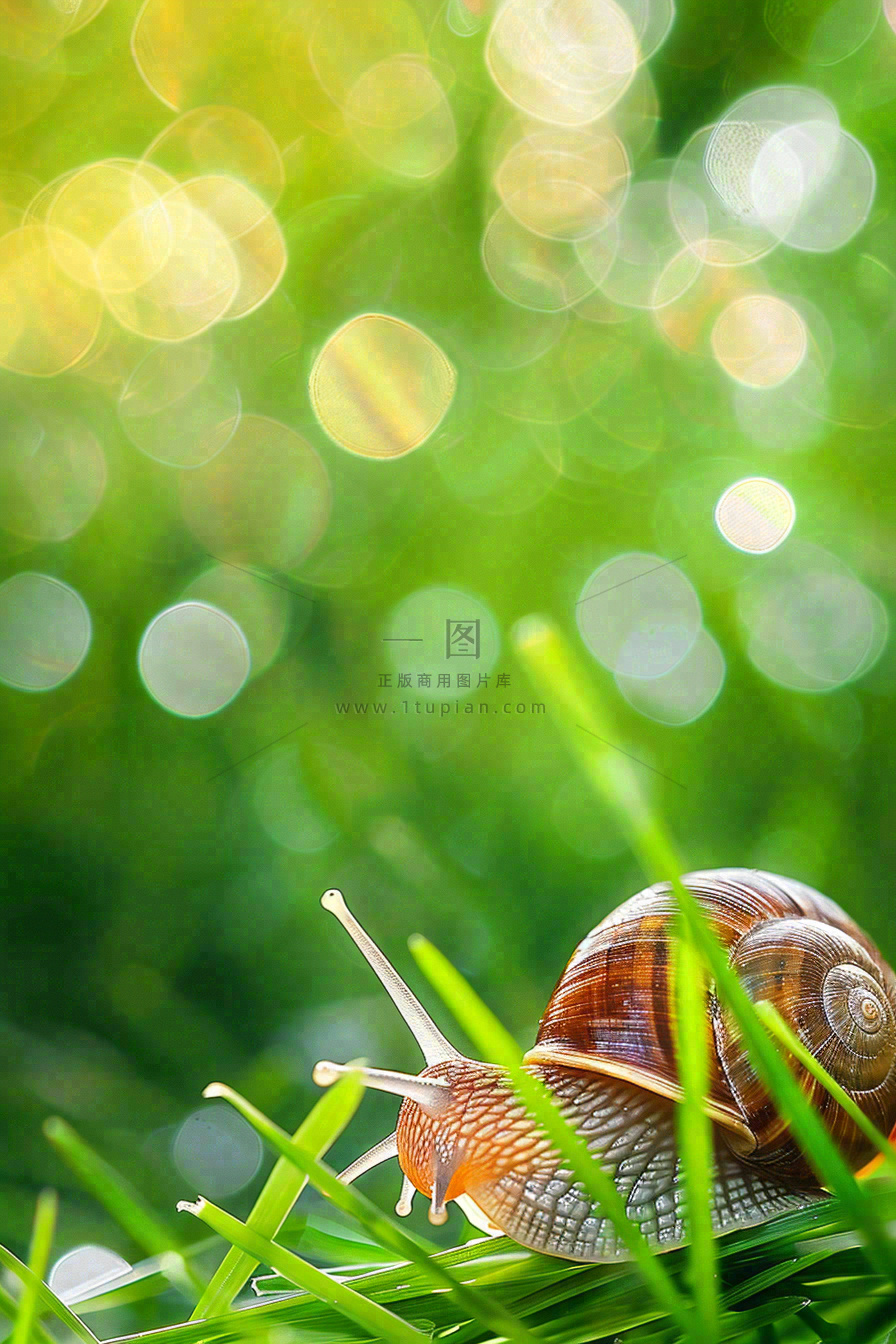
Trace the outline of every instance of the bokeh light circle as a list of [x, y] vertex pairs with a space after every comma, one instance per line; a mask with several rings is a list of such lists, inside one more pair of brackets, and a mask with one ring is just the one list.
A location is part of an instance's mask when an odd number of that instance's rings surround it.
[[861, 677], [877, 662], [889, 637], [889, 621], [882, 601], [836, 557], [814, 544], [793, 542], [768, 561], [759, 574], [742, 587], [739, 596], [739, 615], [748, 633], [748, 653], [755, 666], [773, 681], [790, 689], [812, 692], [830, 691]]
[[214, 105], [195, 108], [178, 117], [158, 134], [145, 151], [144, 159], [155, 163], [178, 181], [185, 181], [204, 174], [225, 175], [246, 185], [273, 208], [282, 193], [285, 181], [283, 160], [276, 143], [265, 126], [239, 107]]
[[[196, 601], [210, 605], [224, 612], [234, 620], [246, 638], [251, 658], [251, 677], [256, 677], [272, 663], [279, 653], [290, 625], [290, 594], [280, 585], [275, 585], [230, 564], [214, 564], [190, 582], [179, 597], [181, 601]], [[311, 599], [300, 600], [294, 625], [301, 632], [302, 622], [307, 622], [312, 608]]]
[[457, 380], [455, 369], [440, 348], [419, 329], [395, 317], [369, 312], [351, 320], [331, 335], [314, 362], [309, 379], [309, 393], [316, 416], [329, 437], [349, 451], [365, 457], [390, 458], [406, 454], [426, 441], [442, 421], [453, 399]]
[[181, 717], [198, 718], [218, 712], [234, 699], [249, 677], [251, 663], [248, 644], [240, 628], [230, 616], [207, 603], [188, 601], [170, 607], [154, 618], [143, 635], [138, 654], [138, 664], [142, 680], [149, 694], [164, 708]]
[[86, 605], [75, 590], [51, 576], [34, 572], [19, 572], [0, 585], [0, 682], [15, 689], [31, 691], [48, 691], [62, 685], [78, 670], [87, 654], [91, 640], [91, 621]]
[[295, 567], [314, 549], [324, 533], [330, 514], [331, 492], [329, 476], [319, 456], [304, 437], [277, 420], [253, 414], [244, 414], [228, 443], [212, 460], [179, 476], [181, 507], [187, 526], [212, 557], [234, 563], [263, 565], [286, 572]]
[[344, 106], [346, 124], [358, 147], [374, 163], [389, 172], [414, 181], [430, 180], [443, 172], [456, 156], [458, 144], [456, 126], [450, 103], [441, 84], [425, 61], [412, 55], [401, 54], [388, 57], [364, 71], [349, 91]]
[[792, 305], [774, 295], [752, 294], [736, 299], [725, 307], [716, 320], [711, 333], [711, 346], [718, 364], [733, 380], [754, 388], [773, 388], [785, 382], [800, 367], [808, 348], [808, 331], [802, 317]]
[[[468, 593], [448, 587], [434, 586], [418, 590], [399, 602], [390, 615], [383, 633], [383, 649], [396, 674], [393, 684], [401, 688], [401, 676], [410, 677], [409, 684], [405, 688], [407, 698], [453, 700], [467, 697], [479, 688], [481, 676], [486, 678], [485, 685], [494, 685], [489, 680], [501, 652], [500, 631], [492, 612], [481, 600]], [[458, 685], [458, 675], [469, 677], [469, 686]]]
[[741, 432], [758, 445], [776, 452], [788, 453], [813, 446], [830, 431], [825, 419], [829, 414], [831, 394], [830, 383], [815, 352], [811, 352], [791, 377], [776, 388], [753, 388], [740, 383], [735, 386], [732, 407]]
[[569, 309], [593, 291], [612, 263], [615, 252], [615, 230], [611, 228], [589, 235], [580, 246], [588, 246], [588, 266], [574, 244], [561, 238], [535, 234], [519, 222], [516, 197], [512, 197], [508, 203], [499, 207], [487, 224], [482, 241], [482, 255], [485, 272], [496, 289], [507, 299], [521, 307], [545, 313], [553, 313]]
[[[98, 250], [114, 230], [135, 214], [158, 225], [161, 199], [174, 185], [174, 181], [153, 165], [124, 158], [100, 160], [64, 174], [38, 193], [29, 206], [29, 220], [45, 222], [50, 229], [59, 231], [48, 234], [58, 264], [79, 284], [92, 288], [103, 289], [103, 282], [97, 264]], [[59, 235], [77, 238], [83, 245], [82, 249], [61, 248], [55, 241]], [[163, 246], [171, 236], [166, 229]]]
[[524, 112], [544, 122], [567, 127], [585, 126], [610, 111], [628, 89], [643, 58], [636, 34], [628, 15], [612, 0], [516, 0], [505, 0], [498, 10], [487, 39], [485, 55], [490, 75], [505, 98]]
[[[658, 51], [669, 34], [675, 18], [676, 10], [674, 0], [620, 0], [621, 7], [629, 18], [635, 31], [642, 61], [646, 62]], [[639, 72], [645, 68], [641, 66]]]
[[577, 241], [603, 228], [617, 215], [625, 199], [631, 172], [629, 157], [622, 141], [613, 133], [543, 128], [532, 130], [511, 146], [496, 169], [493, 182], [504, 204], [526, 230], [546, 237]]
[[195, 206], [187, 185], [175, 187], [157, 202], [132, 213], [113, 229], [96, 252], [97, 269], [107, 306], [121, 325], [139, 335], [153, 340], [179, 342], [200, 334], [226, 315], [233, 305], [241, 285], [240, 269], [233, 249], [223, 230], [205, 211]]
[[863, 144], [841, 129], [823, 123], [788, 127], [770, 137], [760, 149], [752, 169], [751, 188], [757, 208], [768, 228], [779, 234], [788, 247], [811, 252], [831, 252], [843, 246], [860, 231], [869, 216], [876, 192], [876, 173], [872, 159]]
[[594, 656], [611, 672], [634, 678], [656, 678], [673, 671], [693, 646], [702, 625], [701, 608], [695, 589], [675, 563], [647, 553], [632, 552], [617, 557], [600, 566], [587, 580], [575, 609], [581, 638]]
[[697, 130], [677, 156], [669, 181], [669, 207], [672, 220], [681, 238], [708, 267], [738, 267], [757, 260], [778, 246], [780, 239], [747, 209], [737, 210], [733, 205], [740, 199], [734, 191], [736, 175], [730, 185], [731, 195], [725, 196], [707, 173], [707, 148], [716, 130], [714, 124]]
[[[682, 239], [670, 213], [669, 181], [658, 168], [659, 176], [638, 181], [631, 187], [614, 226], [618, 231], [618, 240], [609, 267], [604, 270], [600, 249], [608, 229], [578, 243], [576, 249], [583, 266], [596, 280], [606, 298], [617, 304], [634, 308], [655, 309], [669, 304], [689, 289], [701, 273], [703, 261], [696, 251], [682, 246]], [[597, 251], [598, 270], [595, 270], [595, 247]]]
[[86, 525], [102, 501], [107, 481], [107, 464], [99, 439], [82, 419], [49, 411], [33, 416], [11, 413], [4, 407], [0, 419], [0, 527], [25, 540], [55, 542], [65, 541]]
[[194, 1189], [200, 1190], [210, 1198], [218, 1198], [235, 1194], [249, 1184], [259, 1170], [263, 1155], [261, 1140], [246, 1120], [226, 1104], [206, 1106], [188, 1116], [179, 1127], [172, 1146], [172, 1156], [179, 1175]]
[[239, 425], [241, 410], [240, 392], [231, 376], [216, 363], [210, 340], [201, 336], [183, 345], [160, 344], [149, 351], [136, 367], [122, 390], [118, 403], [119, 420], [126, 435], [139, 450], [158, 462], [181, 468], [195, 468], [211, 460], [227, 445]]
[[682, 726], [696, 721], [711, 708], [721, 691], [725, 677], [725, 659], [717, 643], [705, 630], [701, 630], [690, 650], [674, 668], [659, 677], [648, 679], [632, 677], [616, 672], [615, 679], [617, 686], [629, 704], [644, 716], [669, 725]]
[[795, 522], [796, 510], [792, 496], [780, 483], [765, 477], [749, 477], [736, 482], [727, 488], [717, 503], [714, 518], [717, 526], [724, 539], [737, 549], [754, 554], [768, 553], [780, 546], [790, 533]]
[[[136, 16], [131, 33], [131, 55], [138, 74], [155, 97], [174, 112], [238, 109], [261, 121], [278, 145], [288, 146], [306, 121], [332, 132], [339, 130], [336, 109], [314, 76], [309, 55], [309, 40], [318, 6], [288, 5], [276, 0], [145, 0]], [[222, 132], [241, 160], [254, 141], [233, 116]], [[333, 54], [334, 61], [346, 60], [345, 42]], [[233, 168], [220, 161], [211, 170], [233, 172]], [[346, 6], [329, 6], [327, 10], [340, 14]], [[190, 132], [206, 124], [199, 120], [189, 125]], [[381, 19], [381, 6], [375, 13]]]
[[[174, 250], [176, 224], [172, 213], [161, 202], [135, 210], [116, 224], [93, 254], [93, 263], [98, 287], [112, 315], [121, 326], [139, 337], [146, 335], [137, 305], [142, 290], [151, 284], [165, 270]], [[184, 202], [179, 215], [183, 219], [186, 206]]]
[[[833, 103], [819, 91], [801, 86], [780, 85], [761, 88], [737, 100], [717, 123], [705, 146], [703, 166], [707, 177], [727, 212], [742, 223], [768, 228], [774, 223], [778, 237], [785, 236], [802, 206], [804, 195], [818, 183], [823, 160], [834, 152], [840, 123]], [[766, 144], [774, 139], [774, 153], [762, 157]]]
[[73, 366], [89, 349], [98, 335], [102, 313], [101, 295], [72, 278], [73, 274], [88, 274], [92, 259], [86, 245], [73, 235], [38, 224], [20, 226], [0, 238], [0, 367], [32, 377], [52, 377]]
[[[336, 106], [344, 109], [351, 103], [352, 91], [368, 72], [381, 69], [396, 56], [425, 61], [427, 42], [420, 16], [409, 0], [383, 0], [372, 8], [361, 0], [354, 0], [344, 5], [310, 5], [309, 56], [316, 78]], [[374, 74], [373, 85], [379, 82]]]
[[787, 125], [775, 131], [768, 127], [750, 168], [748, 188], [753, 207], [764, 226], [791, 245], [803, 213], [828, 180], [840, 140], [840, 129], [837, 123], [821, 118]]
[[131, 1272], [131, 1265], [119, 1254], [105, 1247], [94, 1244], [85, 1244], [74, 1248], [63, 1255], [53, 1264], [48, 1277], [48, 1286], [65, 1303], [75, 1302], [87, 1291], [94, 1291], [123, 1277]]
[[272, 212], [263, 199], [244, 184], [222, 175], [205, 175], [183, 183], [183, 192], [203, 217], [214, 224], [228, 243], [238, 272], [238, 285], [234, 296], [222, 316], [231, 321], [245, 317], [267, 300], [279, 284], [287, 265], [287, 249], [282, 232]]

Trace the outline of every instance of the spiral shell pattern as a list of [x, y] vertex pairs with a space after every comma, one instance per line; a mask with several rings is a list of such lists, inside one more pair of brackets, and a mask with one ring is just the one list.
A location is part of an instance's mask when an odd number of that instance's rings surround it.
[[[801, 882], [757, 870], [719, 869], [686, 874], [682, 879], [710, 921], [746, 991], [754, 1001], [770, 1000], [802, 1042], [885, 1135], [896, 1128], [896, 977], [870, 939], [836, 903]], [[681, 1096], [674, 1049], [669, 954], [678, 907], [669, 885], [656, 884], [619, 906], [580, 942], [560, 978], [542, 1018], [536, 1043], [525, 1058], [532, 1064], [566, 1066], [620, 1079], [674, 1100]], [[729, 1147], [740, 1159], [763, 1166], [770, 1175], [804, 1188], [815, 1185], [816, 1176], [751, 1066], [735, 1020], [714, 992], [709, 994], [707, 1030], [712, 1038], [707, 1108]], [[873, 1157], [874, 1149], [820, 1084], [794, 1063], [801, 1084], [854, 1170]]]
[[[733, 947], [730, 960], [750, 998], [770, 1001], [813, 1056], [848, 1093], [885, 1134], [892, 1127], [896, 1105], [896, 986], [891, 970], [843, 930], [816, 920], [783, 918], [759, 922]], [[752, 1067], [732, 1015], [716, 1001], [712, 1012], [718, 1057], [732, 1092], [755, 1138], [755, 1150], [742, 1155], [794, 1180], [809, 1174], [805, 1162]], [[843, 1154], [857, 1166], [874, 1150], [816, 1079], [799, 1070], [801, 1084], [828, 1125]]]

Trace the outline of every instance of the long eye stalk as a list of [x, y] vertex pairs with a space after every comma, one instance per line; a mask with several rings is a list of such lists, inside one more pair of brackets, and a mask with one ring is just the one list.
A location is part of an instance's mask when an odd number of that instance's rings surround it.
[[409, 1075], [396, 1071], [376, 1069], [358, 1065], [343, 1065], [324, 1060], [317, 1063], [312, 1072], [313, 1081], [320, 1087], [328, 1087], [344, 1075], [353, 1072], [359, 1074], [365, 1086], [413, 1100], [424, 1109], [431, 1113], [437, 1113], [451, 1100], [452, 1091], [449, 1085], [434, 1079]]
[[[463, 1058], [438, 1029], [423, 1007], [386, 958], [348, 909], [340, 891], [330, 888], [321, 897], [321, 904], [336, 917], [352, 938], [392, 999], [421, 1049], [428, 1066]], [[329, 1086], [347, 1072], [358, 1072], [365, 1085], [412, 1100], [431, 1116], [436, 1116], [453, 1099], [451, 1084], [434, 1079], [354, 1065], [340, 1065], [324, 1060], [315, 1065], [312, 1078], [320, 1086]], [[339, 1175], [347, 1185], [367, 1171], [398, 1154], [397, 1135], [393, 1133], [356, 1160]], [[451, 1169], [440, 1160], [436, 1165], [429, 1217], [432, 1224], [441, 1225], [447, 1218], [445, 1199], [451, 1180]], [[409, 1215], [415, 1190], [413, 1183], [403, 1174], [401, 1193], [395, 1210], [401, 1216]]]
[[356, 944], [392, 999], [421, 1049], [427, 1065], [462, 1057], [438, 1029], [416, 997], [404, 982], [384, 955], [350, 912], [340, 891], [331, 888], [322, 895], [321, 904], [338, 919]]

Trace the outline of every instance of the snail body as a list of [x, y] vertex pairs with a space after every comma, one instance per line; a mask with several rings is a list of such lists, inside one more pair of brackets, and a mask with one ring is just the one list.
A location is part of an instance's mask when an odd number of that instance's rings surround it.
[[[682, 1095], [676, 1072], [669, 965], [677, 903], [669, 885], [658, 883], [623, 903], [580, 941], [554, 989], [524, 1066], [544, 1082], [623, 1196], [627, 1213], [658, 1251], [680, 1245], [687, 1237], [675, 1126], [675, 1105]], [[430, 1220], [444, 1222], [447, 1203], [455, 1199], [475, 1225], [546, 1253], [588, 1262], [626, 1258], [612, 1224], [583, 1191], [497, 1066], [466, 1059], [450, 1045], [347, 909], [339, 892], [328, 892], [323, 899], [355, 939], [414, 1032], [427, 1063], [417, 1077], [366, 1069], [367, 1084], [403, 1096], [395, 1132], [341, 1174], [346, 1181], [395, 1155], [405, 1177], [398, 1212], [409, 1212], [414, 1190], [431, 1199]], [[753, 870], [724, 869], [690, 874], [682, 879], [713, 926], [750, 998], [770, 1000], [797, 1035], [885, 1135], [896, 1126], [896, 977], [867, 936], [834, 902], [801, 883]], [[754, 1072], [733, 1018], [709, 986], [706, 1019], [711, 1072], [705, 1107], [713, 1122], [715, 1168], [711, 1214], [718, 1234], [760, 1222], [825, 1197], [812, 1168]], [[874, 1154], [868, 1140], [816, 1080], [803, 1071], [799, 1081], [854, 1171]], [[340, 1065], [318, 1064], [314, 1078], [323, 1085], [339, 1076]]]

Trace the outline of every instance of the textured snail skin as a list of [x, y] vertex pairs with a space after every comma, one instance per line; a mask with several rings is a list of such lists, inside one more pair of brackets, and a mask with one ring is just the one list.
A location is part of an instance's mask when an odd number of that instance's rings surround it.
[[[675, 1102], [679, 1097], [670, 1014], [668, 957], [677, 905], [669, 887], [659, 883], [622, 904], [578, 945], [550, 999], [525, 1067], [544, 1081], [623, 1196], [628, 1215], [657, 1250], [670, 1249], [684, 1240], [683, 1193], [675, 1135]], [[770, 999], [817, 1057], [886, 1135], [896, 1126], [896, 977], [866, 935], [830, 900], [800, 883], [752, 870], [729, 869], [689, 874], [683, 880], [707, 915], [751, 999]], [[446, 1200], [466, 1194], [499, 1229], [526, 1247], [575, 1260], [601, 1261], [627, 1258], [609, 1221], [578, 1185], [496, 1066], [452, 1058], [422, 1071], [450, 1085], [450, 1098], [437, 1112], [405, 1099], [397, 1124], [398, 1157], [406, 1176], [428, 1197], [437, 1181]], [[711, 1071], [708, 1107], [714, 1120], [716, 1176], [710, 1205], [713, 1225], [719, 1233], [761, 1222], [825, 1198], [809, 1165], [752, 1069], [733, 1019], [710, 989], [706, 1008]], [[814, 1079], [800, 1071], [801, 1083], [854, 1170], [864, 1165], [873, 1148]]]
[[[403, 1101], [397, 1126], [401, 1167], [422, 1193], [432, 1197], [432, 1174], [440, 1164], [453, 1172], [446, 1199], [466, 1193], [501, 1231], [526, 1247], [576, 1261], [624, 1260], [629, 1257], [612, 1224], [588, 1197], [514, 1095], [502, 1069], [467, 1060], [431, 1066], [423, 1074], [452, 1082], [457, 1101], [435, 1117], [426, 1116], [415, 1102]], [[550, 1088], [569, 1122], [573, 1124], [623, 1195], [628, 1215], [656, 1250], [671, 1249], [686, 1239], [683, 1211], [684, 1190], [678, 1164], [673, 1103], [640, 1087], [613, 1078], [557, 1067], [532, 1065], [528, 1068]], [[762, 1222], [780, 1213], [800, 1209], [825, 1195], [814, 1183], [797, 1188], [743, 1163], [720, 1140], [717, 1144], [712, 1216], [717, 1233]]]
[[[619, 1080], [563, 1070], [538, 1071], [606, 1171], [625, 1200], [627, 1214], [654, 1248], [663, 1252], [685, 1242], [687, 1234], [684, 1219], [684, 1191], [675, 1136], [674, 1103]], [[578, 1261], [628, 1260], [629, 1256], [612, 1224], [588, 1198], [566, 1169], [539, 1164], [527, 1175], [515, 1171], [469, 1190], [477, 1204], [509, 1237], [532, 1249]], [[718, 1234], [763, 1222], [781, 1213], [801, 1209], [825, 1195], [817, 1186], [796, 1188], [738, 1160], [724, 1143], [716, 1142], [716, 1169], [711, 1208], [713, 1227]]]
[[460, 1058], [427, 1067], [420, 1075], [451, 1083], [451, 1102], [433, 1115], [408, 1098], [402, 1103], [396, 1128], [399, 1161], [403, 1171], [420, 1191], [431, 1199], [437, 1171], [451, 1174], [444, 1195], [447, 1201], [503, 1174], [531, 1172], [540, 1159], [556, 1166], [549, 1141], [542, 1135], [514, 1094], [504, 1071], [497, 1066]]

